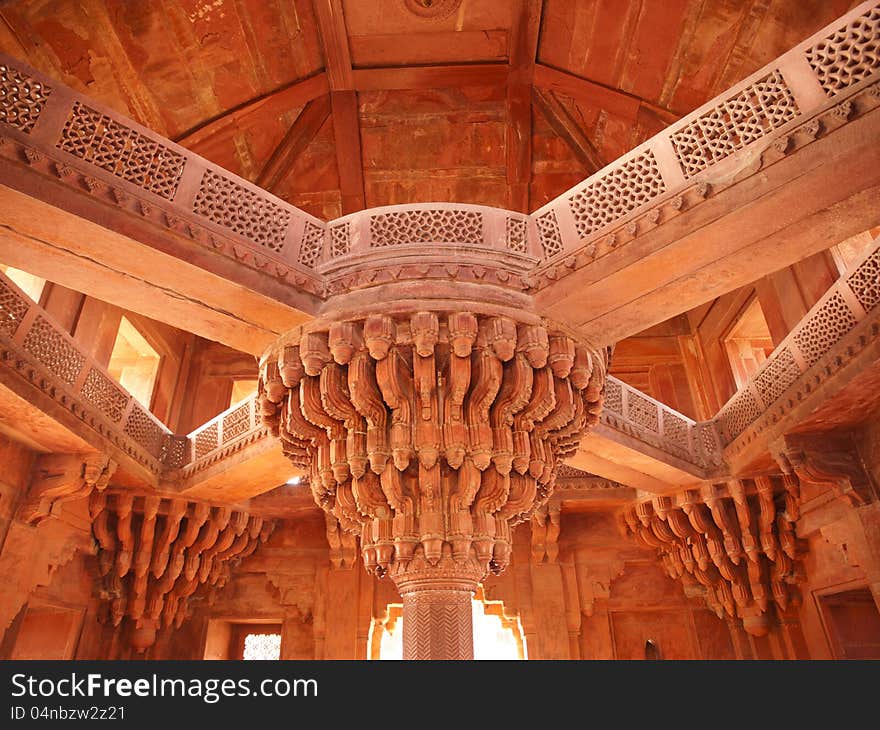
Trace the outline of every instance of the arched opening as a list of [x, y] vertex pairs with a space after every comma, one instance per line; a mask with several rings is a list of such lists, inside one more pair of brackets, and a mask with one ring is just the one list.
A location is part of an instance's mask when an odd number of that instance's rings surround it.
[[[474, 640], [474, 660], [516, 660], [527, 659], [527, 651], [521, 625], [518, 617], [511, 618], [504, 613], [503, 601], [486, 601], [481, 587], [472, 601], [472, 609]], [[369, 644], [370, 648], [369, 654], [371, 659], [401, 660], [403, 655], [403, 627], [402, 604], [388, 604], [385, 616], [373, 620]]]

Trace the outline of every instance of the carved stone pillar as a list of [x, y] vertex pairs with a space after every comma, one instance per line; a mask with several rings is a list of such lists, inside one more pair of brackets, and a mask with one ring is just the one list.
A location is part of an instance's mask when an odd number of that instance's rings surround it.
[[399, 568], [393, 577], [403, 599], [403, 659], [473, 660], [472, 600], [483, 572], [477, 560], [455, 561], [447, 555], [434, 566], [423, 559], [415, 558], [409, 565]]
[[[501, 573], [510, 562], [512, 525], [528, 520], [546, 504], [553, 490], [558, 464], [575, 451], [584, 432], [599, 420], [609, 352], [575, 339], [570, 332], [531, 313], [529, 298], [505, 295], [503, 304], [470, 300], [452, 288], [443, 298], [420, 290], [414, 303], [392, 286], [378, 289], [371, 298], [345, 298], [329, 303], [326, 315], [286, 335], [261, 358], [261, 413], [293, 463], [309, 472], [309, 485], [316, 503], [335, 518], [328, 534], [332, 549], [345, 544], [341, 533], [357, 534], [366, 571], [393, 579], [404, 603], [404, 653], [407, 658], [446, 659], [472, 658], [471, 596], [488, 572]], [[464, 293], [471, 297], [476, 290], [472, 285]], [[499, 295], [493, 286], [486, 298]]]

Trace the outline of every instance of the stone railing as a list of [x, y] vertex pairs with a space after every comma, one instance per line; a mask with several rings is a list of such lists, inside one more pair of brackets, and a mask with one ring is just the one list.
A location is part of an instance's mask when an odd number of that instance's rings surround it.
[[344, 257], [352, 257], [387, 250], [392, 247], [415, 245], [422, 246], [417, 255], [424, 256], [426, 245], [446, 245], [498, 250], [538, 258], [541, 254], [534, 246], [528, 232], [528, 216], [501, 209], [485, 206], [444, 203], [432, 204], [387, 206], [359, 212], [331, 221], [329, 245], [325, 261], [332, 262]]
[[866, 2], [715, 98], [569, 190], [530, 215], [542, 257], [551, 267], [576, 253], [584, 252], [590, 261], [635, 238], [643, 228], [659, 225], [667, 218], [707, 196], [707, 183], [729, 176], [753, 156], [753, 147], [764, 148], [775, 142], [788, 144], [787, 134], [818, 111], [874, 83], [880, 74], [880, 60], [877, 50], [880, 33], [880, 6], [875, 2]]
[[329, 295], [390, 282], [435, 280], [486, 283], [526, 292], [532, 285], [530, 275], [541, 255], [530, 229], [531, 225], [526, 215], [487, 206], [444, 203], [388, 206], [361, 211], [329, 222], [329, 248], [318, 267], [318, 272], [325, 277], [325, 292]]
[[[239, 402], [187, 435], [174, 435], [130, 395], [99, 364], [80, 350], [76, 342], [45, 312], [4, 275], [0, 273], [0, 366], [16, 373], [111, 445], [153, 474], [155, 478], [187, 479], [268, 436], [255, 396]], [[726, 452], [758, 436], [754, 421], [779, 420], [787, 404], [802, 401], [804, 388], [813, 392], [831, 371], [825, 361], [857, 327], [877, 317], [880, 300], [880, 238], [858, 264], [842, 276], [814, 306], [747, 383], [708, 421], [697, 422], [615, 378], [607, 377], [601, 424], [657, 451], [711, 473], [724, 465]]]
[[[821, 297], [800, 322], [775, 349], [751, 379], [721, 409], [715, 418], [725, 446], [755, 435], [754, 421], [770, 418], [779, 419], [782, 414], [773, 412], [804, 399], [804, 391], [791, 395], [806, 382], [812, 383], [805, 392], [814, 391], [836, 367], [825, 363], [828, 353], [833, 351], [861, 324], [876, 317], [880, 303], [880, 237], [872, 251], [864, 256], [859, 263], [838, 279], [832, 287]], [[849, 349], [854, 350], [858, 343], [854, 343]]]
[[584, 265], [633, 239], [647, 226], [654, 226], [706, 197], [710, 184], [729, 176], [770, 144], [787, 145], [790, 132], [823, 109], [846, 103], [845, 99], [875, 83], [880, 72], [877, 45], [880, 34], [880, 8], [876, 2], [865, 2], [780, 57], [528, 216], [510, 211], [459, 204], [420, 204], [371, 209], [325, 223], [14, 59], [0, 54], [0, 124], [4, 137], [0, 157], [17, 160], [78, 190], [172, 231], [210, 249], [313, 294], [323, 296], [335, 286], [351, 285], [331, 279], [341, 264], [390, 247], [453, 245], [508, 254], [536, 277], [511, 277], [511, 271], [500, 271], [499, 282], [534, 290], [555, 278], [542, 276], [561, 264]]
[[[141, 476], [154, 483], [171, 478], [187, 478], [268, 434], [268, 429], [263, 426], [255, 395], [236, 404], [187, 435], [175, 435], [116, 381], [104, 367], [84, 352], [76, 341], [43, 309], [0, 271], [0, 366], [17, 375], [27, 389], [36, 388], [72, 417], [60, 420], [81, 436], [80, 423], [90, 429], [94, 438], [86, 439], [98, 450], [106, 449], [131, 460], [142, 468]], [[42, 403], [34, 401], [38, 408]]]
[[[858, 326], [877, 317], [880, 301], [880, 239], [876, 239], [874, 248], [838, 280], [809, 311], [802, 320], [775, 349], [750, 380], [731, 397], [713, 419], [696, 422], [613, 377], [608, 376], [601, 423], [674, 457], [708, 470], [723, 466], [732, 446], [736, 451], [755, 439], [763, 427], [780, 420], [791, 405], [799, 403], [843, 363], [843, 355], [831, 364], [825, 362]], [[854, 351], [866, 343], [854, 343], [847, 349]]]
[[182, 465], [181, 478], [186, 479], [232, 455], [253, 442], [269, 437], [269, 428], [263, 424], [256, 393], [230, 407], [186, 436], [186, 460]]
[[609, 376], [606, 381], [605, 397], [600, 422], [604, 425], [646, 444], [664, 453], [704, 469], [716, 467], [722, 463], [721, 445], [714, 421], [697, 422], [639, 391], [616, 378]]
[[182, 445], [173, 439], [169, 430], [116, 381], [107, 370], [82, 351], [77, 343], [38, 305], [25, 294], [7, 277], [0, 272], [0, 366], [24, 381], [13, 379], [12, 383], [36, 388], [66, 414], [62, 423], [82, 423], [90, 432], [92, 445], [109, 447], [116, 455], [127, 457], [149, 473], [158, 474], [167, 462], [181, 459]]
[[0, 159], [16, 161], [63, 184], [71, 191], [89, 196], [222, 255], [315, 294], [322, 294], [322, 285], [312, 269], [324, 250], [327, 224], [127, 118], [45, 76], [16, 59], [0, 54]]

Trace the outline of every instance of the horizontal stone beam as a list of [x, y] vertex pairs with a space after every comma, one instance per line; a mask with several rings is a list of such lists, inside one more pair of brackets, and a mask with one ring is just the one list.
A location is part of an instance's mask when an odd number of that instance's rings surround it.
[[[5, 262], [151, 317], [164, 310], [166, 322], [252, 352], [261, 350], [260, 332], [280, 332], [314, 313], [323, 296], [323, 284], [312, 268], [324, 247], [326, 224], [244, 180], [217, 168], [202, 158], [8, 56], [0, 55], [0, 90], [17, 105], [0, 114], [0, 202], [4, 227], [0, 256]], [[255, 341], [248, 343], [245, 329], [255, 329]]]
[[675, 197], [661, 201], [651, 209], [576, 252], [564, 263], [537, 271], [537, 301], [551, 314], [601, 342], [615, 342], [796, 262], [880, 223], [880, 210], [874, 202], [880, 197], [880, 151], [875, 141], [880, 138], [880, 101], [874, 88], [790, 130], [776, 146], [765, 145], [722, 176], [707, 175]]

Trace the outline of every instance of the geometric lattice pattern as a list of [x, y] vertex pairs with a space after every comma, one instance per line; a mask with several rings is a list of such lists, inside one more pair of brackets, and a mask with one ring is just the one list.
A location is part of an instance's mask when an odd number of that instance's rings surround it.
[[334, 258], [348, 254], [350, 249], [350, 222], [345, 223], [331, 227], [331, 248], [330, 252], [331, 258]]
[[61, 149], [163, 198], [170, 200], [174, 198], [186, 159], [182, 155], [113, 119], [76, 101], [57, 145]]
[[166, 433], [144, 410], [139, 404], [135, 402], [127, 420], [124, 430], [127, 434], [148, 452], [156, 458], [160, 458], [165, 441]]
[[580, 237], [585, 237], [611, 223], [644, 204], [665, 191], [666, 187], [652, 152], [649, 150], [621, 165], [581, 190], [569, 199], [570, 208], [574, 216], [577, 230]]
[[740, 434], [760, 415], [760, 411], [751, 392], [741, 390], [719, 415], [721, 425], [729, 440], [733, 440]]
[[717, 442], [713, 432], [713, 424], [709, 421], [708, 423], [704, 423], [699, 426], [700, 440], [705, 456], [710, 460], [713, 455], [717, 452]]
[[298, 261], [305, 266], [314, 268], [320, 257], [324, 246], [324, 229], [310, 221], [306, 221], [300, 246], [298, 257]]
[[248, 634], [245, 638], [243, 655], [242, 659], [247, 660], [280, 660], [280, 654], [281, 634]]
[[807, 362], [808, 366], [812, 366], [816, 362], [844, 335], [858, 322], [839, 292], [835, 292], [795, 335], [794, 341]]
[[769, 407], [799, 378], [800, 371], [790, 350], [786, 347], [773, 357], [759, 374], [754, 379], [755, 385], [765, 406]]
[[691, 424], [683, 418], [665, 409], [663, 411], [663, 434], [665, 443], [686, 453], [689, 451], [689, 442], [688, 435]]
[[97, 407], [114, 423], [118, 423], [121, 419], [130, 396], [105, 375], [95, 368], [91, 368], [83, 384], [81, 391], [83, 398]]
[[877, 248], [847, 279], [847, 283], [867, 313], [880, 303], [880, 248]]
[[216, 422], [196, 434], [195, 441], [195, 457], [197, 460], [218, 447], [218, 427]]
[[223, 444], [243, 434], [247, 433], [250, 428], [250, 413], [251, 403], [249, 400], [223, 417], [223, 436], [222, 440]]
[[545, 258], [549, 258], [559, 253], [563, 250], [563, 244], [557, 221], [555, 211], [551, 210], [535, 219], [542, 248]]
[[82, 369], [85, 359], [61, 334], [57, 332], [47, 320], [40, 316], [29, 329], [24, 341], [24, 348], [48, 368], [50, 372], [68, 385], [72, 385]]
[[659, 432], [659, 427], [658, 408], [656, 404], [642, 396], [633, 390], [629, 390], [627, 396], [627, 420], [643, 428], [655, 433]]
[[215, 223], [231, 230], [252, 242], [277, 253], [282, 250], [285, 236], [290, 217], [290, 212], [230, 179], [209, 170], [203, 176], [198, 194], [193, 204], [194, 212], [203, 216]]
[[28, 303], [25, 299], [9, 286], [4, 281], [0, 280], [0, 331], [11, 337], [14, 335], [18, 328], [29, 307]]
[[164, 447], [165, 451], [164, 464], [170, 468], [179, 468], [185, 465], [189, 460], [189, 453], [190, 441], [184, 436], [167, 435]]
[[693, 121], [671, 136], [671, 141], [687, 178], [720, 161], [794, 118], [798, 112], [794, 99], [779, 71], [774, 71]]
[[423, 210], [403, 211], [374, 215], [370, 219], [371, 247], [393, 246], [420, 243], [483, 244], [483, 220], [482, 213], [474, 211], [440, 209], [442, 210]]
[[0, 122], [4, 123], [17, 128], [28, 134], [36, 122], [52, 88], [6, 65], [0, 64]]
[[506, 242], [508, 250], [526, 254], [527, 248], [527, 230], [526, 221], [522, 219], [507, 217], [506, 222]]
[[808, 50], [806, 56], [827, 95], [832, 96], [863, 79], [880, 66], [880, 8], [873, 7], [860, 17], [821, 41]]
[[610, 378], [607, 378], [605, 386], [605, 394], [603, 406], [605, 410], [621, 415], [623, 415], [622, 396], [622, 389], [621, 384]]

